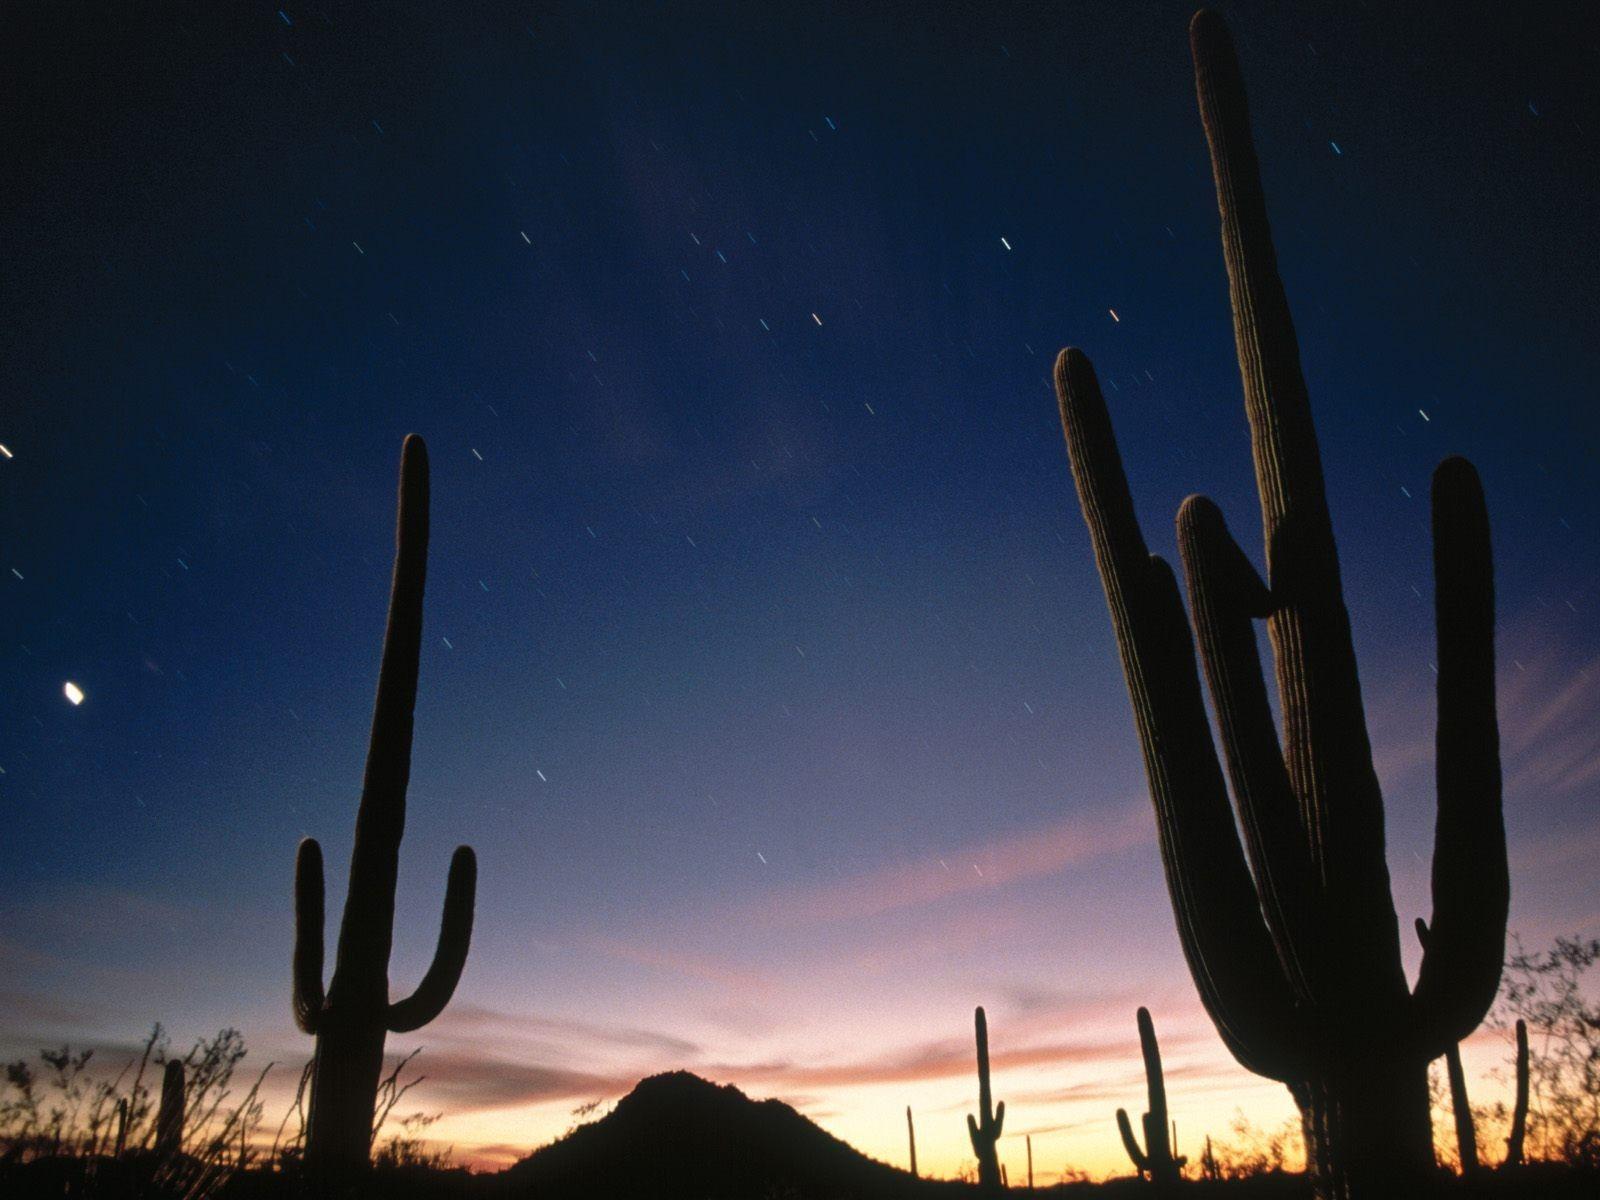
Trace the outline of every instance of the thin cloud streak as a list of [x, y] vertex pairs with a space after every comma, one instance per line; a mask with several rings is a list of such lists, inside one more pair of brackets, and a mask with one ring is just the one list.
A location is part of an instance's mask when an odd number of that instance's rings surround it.
[[757, 921], [779, 927], [859, 920], [906, 908], [926, 906], [947, 899], [1051, 874], [1147, 843], [1155, 837], [1147, 803], [1125, 805], [1112, 815], [1071, 815], [1051, 825], [993, 840], [953, 849], [942, 858], [884, 868], [816, 888], [792, 890], [770, 899]]

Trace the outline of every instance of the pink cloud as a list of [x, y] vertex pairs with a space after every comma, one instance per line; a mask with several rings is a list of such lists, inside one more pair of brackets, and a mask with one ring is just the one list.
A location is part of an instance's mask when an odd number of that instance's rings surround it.
[[475, 1112], [553, 1101], [616, 1096], [632, 1088], [638, 1077], [628, 1072], [598, 1074], [537, 1063], [525, 1063], [469, 1053], [430, 1053], [425, 1051], [412, 1065], [419, 1082], [426, 1082], [428, 1096], [443, 1100], [452, 1114]]
[[590, 943], [591, 948], [610, 957], [666, 971], [693, 979], [720, 985], [741, 993], [769, 994], [777, 991], [776, 983], [764, 975], [705, 956], [655, 945], [643, 945], [610, 938], [599, 938]]
[[904, 908], [928, 905], [952, 897], [998, 888], [1027, 879], [1044, 876], [1149, 842], [1154, 839], [1154, 826], [1148, 803], [1128, 805], [1111, 815], [1068, 815], [1053, 824], [990, 841], [956, 847], [939, 858], [871, 871], [837, 883], [791, 891], [774, 898], [758, 920], [781, 926], [857, 920]]

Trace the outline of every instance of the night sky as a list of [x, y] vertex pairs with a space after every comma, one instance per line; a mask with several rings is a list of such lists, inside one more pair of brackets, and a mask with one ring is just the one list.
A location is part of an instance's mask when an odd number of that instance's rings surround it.
[[[562, 1132], [574, 1107], [677, 1065], [789, 1101], [869, 1153], [900, 1162], [909, 1102], [925, 1168], [949, 1174], [968, 1156], [972, 1005], [987, 1005], [1010, 1163], [1031, 1131], [1041, 1168], [1123, 1169], [1110, 1113], [1143, 1104], [1132, 1011], [1147, 1003], [1162, 1034], [1182, 1151], [1243, 1112], [1263, 1126], [1290, 1114], [1287, 1093], [1233, 1065], [1199, 1007], [1174, 935], [1133, 724], [1047, 377], [1057, 349], [1079, 344], [1098, 365], [1152, 549], [1172, 550], [1171, 514], [1190, 491], [1214, 495], [1253, 551], [1256, 507], [1212, 190], [1186, 46], [1187, 3], [931, 4], [11, 5], [1, 54], [6, 182], [0, 232], [0, 1053], [68, 1040], [117, 1054], [159, 1019], [179, 1042], [235, 1024], [286, 1090], [311, 1047], [289, 1016], [290, 883], [295, 842], [313, 834], [329, 853], [330, 921], [339, 910], [383, 629], [400, 439], [422, 433], [433, 458], [433, 544], [392, 987], [409, 991], [432, 951], [450, 848], [470, 842], [481, 860], [477, 928], [462, 985], [442, 1020], [390, 1048], [425, 1046], [418, 1099], [462, 1159], [490, 1165]], [[1600, 928], [1600, 544], [1598, 518], [1600, 36], [1590, 4], [1225, 4], [1244, 67], [1269, 204], [1319, 429], [1387, 813], [1399, 917], [1425, 916], [1432, 829], [1433, 635], [1427, 479], [1442, 455], [1466, 453], [1482, 470], [1495, 536], [1513, 929], [1531, 945]], [[1489, 1029], [1467, 1047], [1476, 1096], [1504, 1049]]]

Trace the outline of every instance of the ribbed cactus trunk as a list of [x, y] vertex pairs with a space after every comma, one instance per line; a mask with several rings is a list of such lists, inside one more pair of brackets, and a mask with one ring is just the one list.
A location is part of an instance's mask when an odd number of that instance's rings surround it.
[[1146, 1078], [1148, 1110], [1143, 1115], [1141, 1122], [1145, 1138], [1145, 1147], [1141, 1149], [1125, 1109], [1116, 1109], [1116, 1121], [1124, 1147], [1140, 1176], [1146, 1176], [1153, 1182], [1164, 1184], [1179, 1181], [1186, 1159], [1174, 1155], [1175, 1134], [1169, 1120], [1160, 1050], [1149, 1011], [1140, 1006], [1136, 1017]]
[[978, 1164], [979, 1186], [988, 1191], [1000, 1190], [1003, 1185], [997, 1150], [1005, 1115], [1005, 1102], [993, 1107], [992, 1100], [986, 1014], [981, 1006], [975, 1010], [975, 1029], [979, 1086], [979, 1112], [976, 1118], [970, 1113], [967, 1118], [970, 1139]]
[[[1192, 496], [1180, 509], [1177, 533], [1188, 583], [1193, 635], [1172, 570], [1145, 547], [1100, 389], [1087, 358], [1070, 348], [1057, 361], [1056, 380], [1069, 456], [1111, 612], [1144, 754], [1168, 886], [1183, 949], [1203, 1002], [1230, 1052], [1249, 1070], [1286, 1083], [1302, 1110], [1313, 1183], [1322, 1198], [1391, 1195], [1417, 1190], [1434, 1165], [1425, 1067], [1480, 1022], [1498, 987], [1509, 898], [1494, 695], [1493, 592], [1488, 526], [1480, 484], [1470, 463], [1450, 458], [1435, 472], [1433, 494], [1438, 685], [1437, 782], [1432, 934], [1416, 986], [1407, 988], [1386, 864], [1382, 800], [1374, 771], [1317, 444], [1290, 313], [1277, 270], [1239, 68], [1222, 19], [1201, 11], [1190, 26], [1197, 95], [1210, 150], [1264, 533], [1268, 577], [1263, 581], [1210, 500]], [[1282, 713], [1281, 743], [1259, 666], [1253, 621], [1267, 621]], [[1216, 754], [1193, 660], [1197, 641], [1225, 754], [1228, 784]]]
[[181, 1152], [185, 1114], [186, 1076], [184, 1065], [180, 1060], [168, 1061], [165, 1067], [156, 1119], [154, 1149], [157, 1156], [164, 1160], [174, 1158]]
[[306, 1145], [307, 1171], [322, 1184], [344, 1181], [368, 1165], [386, 1033], [414, 1031], [438, 1016], [452, 995], [465, 962], [472, 928], [476, 867], [472, 849], [459, 846], [451, 861], [439, 938], [433, 960], [414, 994], [405, 1000], [389, 1002], [387, 971], [392, 942], [398, 854], [403, 833], [419, 663], [428, 532], [429, 478], [425, 445], [414, 435], [406, 439], [402, 455], [395, 566], [371, 736], [350, 867], [350, 879], [332, 979], [324, 995], [322, 980], [324, 908], [323, 862], [319, 845], [310, 838], [301, 843], [296, 864], [296, 928], [293, 1006], [298, 1025], [316, 1038]]

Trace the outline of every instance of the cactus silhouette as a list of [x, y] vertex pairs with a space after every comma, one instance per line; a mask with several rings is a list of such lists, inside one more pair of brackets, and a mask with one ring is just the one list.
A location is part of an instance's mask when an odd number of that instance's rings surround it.
[[1526, 1021], [1518, 1019], [1515, 1026], [1516, 1053], [1515, 1062], [1515, 1097], [1511, 1126], [1507, 1141], [1507, 1152], [1504, 1166], [1519, 1167], [1524, 1163], [1524, 1146], [1529, 1097], [1529, 1050]]
[[980, 1005], [975, 1012], [975, 1027], [979, 1084], [979, 1112], [976, 1118], [969, 1113], [967, 1122], [971, 1143], [978, 1162], [979, 1186], [991, 1191], [1001, 1188], [1002, 1184], [997, 1148], [1005, 1117], [1005, 1102], [992, 1107], [986, 1013]]
[[1031, 1143], [1031, 1134], [1025, 1135], [1025, 1139], [1027, 1155], [1027, 1170], [1028, 1186], [1029, 1190], [1033, 1190], [1034, 1186], [1033, 1157]]
[[[1452, 1043], [1445, 1049], [1444, 1056], [1461, 1172], [1464, 1176], [1476, 1172], [1479, 1166], [1476, 1135], [1458, 1043]], [[1429, 940], [1429, 927], [1423, 919], [1419, 918], [1414, 923], [1420, 944], [1426, 950]]]
[[[1261, 579], [1210, 500], [1192, 496], [1180, 509], [1177, 529], [1192, 609], [1193, 639], [1172, 569], [1146, 550], [1103, 398], [1089, 360], [1078, 349], [1063, 350], [1054, 372], [1069, 457], [1113, 621], [1143, 751], [1168, 887], [1183, 950], [1203, 1003], [1228, 1049], [1245, 1068], [1287, 1084], [1303, 1115], [1310, 1171], [1319, 1197], [1393, 1194], [1425, 1176], [1433, 1165], [1426, 1064], [1478, 1025], [1499, 986], [1509, 896], [1494, 693], [1493, 592], [1488, 523], [1478, 476], [1465, 459], [1449, 458], [1434, 472], [1433, 512], [1437, 670], [1437, 816], [1432, 877], [1433, 931], [1414, 990], [1407, 987], [1385, 855], [1383, 806], [1371, 753], [1318, 449], [1288, 305], [1279, 279], [1236, 57], [1223, 20], [1203, 10], [1190, 27], [1199, 105], [1211, 155], [1266, 545], [1267, 580]], [[1253, 621], [1263, 617], [1273, 646], [1283, 724], [1281, 749], [1259, 664]], [[1239, 814], [1234, 822], [1194, 666], [1197, 639]]]
[[1123, 1144], [1139, 1175], [1157, 1183], [1176, 1182], [1187, 1159], [1174, 1156], [1172, 1142], [1169, 1138], [1168, 1110], [1159, 1048], [1149, 1011], [1141, 1006], [1137, 1011], [1137, 1023], [1145, 1069], [1149, 1109], [1142, 1118], [1146, 1149], [1141, 1150], [1125, 1109], [1116, 1109], [1116, 1120]]
[[118, 1098], [115, 1107], [115, 1133], [113, 1143], [113, 1157], [120, 1158], [125, 1153], [129, 1120], [129, 1101], [125, 1098]]
[[918, 1176], [915, 1133], [911, 1106], [907, 1106], [906, 1113], [909, 1146], [910, 1172], [914, 1177]]
[[470, 847], [459, 847], [451, 860], [439, 936], [433, 960], [412, 996], [390, 1003], [387, 973], [392, 940], [398, 853], [403, 831], [419, 661], [428, 532], [429, 477], [426, 449], [421, 437], [407, 436], [402, 450], [394, 572], [365, 777], [357, 815], [348, 891], [331, 982], [323, 992], [324, 881], [321, 847], [309, 837], [298, 848], [295, 883], [296, 931], [293, 961], [293, 1011], [299, 1028], [316, 1037], [306, 1144], [306, 1169], [322, 1177], [355, 1171], [368, 1163], [386, 1032], [411, 1032], [436, 1018], [452, 996], [467, 956], [473, 919], [477, 862]]
[[163, 1160], [173, 1158], [181, 1152], [185, 1109], [186, 1075], [183, 1061], [171, 1060], [165, 1066], [156, 1120], [154, 1148], [156, 1155]]

